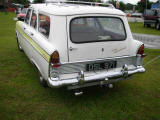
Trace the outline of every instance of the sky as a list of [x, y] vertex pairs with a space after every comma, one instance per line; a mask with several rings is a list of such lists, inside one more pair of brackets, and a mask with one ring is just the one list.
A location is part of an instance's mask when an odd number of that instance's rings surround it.
[[[141, 0], [117, 0], [119, 1], [123, 1], [124, 3], [128, 3], [135, 4], [139, 1]], [[157, 0], [149, 0], [153, 2], [159, 1]], [[29, 0], [32, 2], [34, 0]], [[105, 0], [103, 1], [107, 1], [109, 0]], [[57, 1], [58, 1], [59, 0], [57, 0]]]

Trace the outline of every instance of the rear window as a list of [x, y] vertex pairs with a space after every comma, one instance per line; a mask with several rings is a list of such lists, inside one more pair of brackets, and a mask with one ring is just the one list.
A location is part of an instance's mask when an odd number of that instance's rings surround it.
[[123, 22], [122, 21], [120, 18], [108, 17], [82, 17], [80, 18], [75, 18], [71, 21], [70, 28], [70, 33], [71, 41], [75, 43], [95, 42], [106, 41], [114, 41], [125, 40], [126, 38], [126, 34]]

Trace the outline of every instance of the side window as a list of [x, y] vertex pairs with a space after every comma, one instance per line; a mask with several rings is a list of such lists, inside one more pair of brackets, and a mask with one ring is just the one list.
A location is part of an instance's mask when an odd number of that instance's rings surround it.
[[37, 16], [34, 10], [32, 13], [32, 15], [30, 25], [32, 27], [36, 29], [37, 27]]
[[25, 20], [26, 25], [27, 24], [29, 24], [29, 21], [31, 13], [31, 9], [28, 9]]
[[48, 16], [41, 14], [39, 14], [39, 22], [38, 29], [40, 33], [41, 33], [48, 38], [49, 37], [50, 29], [50, 18]]

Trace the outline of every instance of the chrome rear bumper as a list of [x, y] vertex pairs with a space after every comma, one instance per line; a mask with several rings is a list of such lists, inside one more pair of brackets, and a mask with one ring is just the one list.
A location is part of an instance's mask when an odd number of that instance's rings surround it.
[[48, 78], [48, 85], [51, 87], [58, 87], [68, 85], [73, 85], [82, 84], [86, 82], [90, 82], [100, 80], [104, 80], [108, 81], [106, 80], [119, 77], [124, 77], [124, 79], [128, 77], [130, 75], [137, 73], [141, 73], [145, 72], [145, 68], [141, 66], [137, 66], [136, 68], [132, 69], [128, 69], [128, 66], [126, 65], [124, 65], [121, 70], [120, 72], [111, 72], [101, 73], [91, 76], [89, 76], [85, 77], [83, 71], [80, 71], [78, 76], [76, 78], [66, 79], [60, 80], [62, 79], [56, 78]]

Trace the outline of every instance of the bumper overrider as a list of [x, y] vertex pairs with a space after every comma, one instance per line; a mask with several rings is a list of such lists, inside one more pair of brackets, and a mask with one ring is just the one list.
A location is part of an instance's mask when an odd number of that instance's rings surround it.
[[[64, 79], [62, 80], [58, 78], [48, 78], [48, 85], [51, 87], [58, 87], [68, 85], [79, 85], [77, 84], [81, 85], [84, 84], [88, 82], [94, 82], [92, 81], [102, 80], [106, 81], [106, 84], [108, 80], [111, 84], [112, 80], [109, 80], [110, 79], [119, 78], [117, 77], [126, 79], [129, 76], [136, 73], [143, 73], [145, 72], [145, 68], [142, 66], [137, 66], [136, 68], [132, 69], [128, 69], [128, 66], [125, 64], [122, 68], [120, 72], [111, 72], [101, 73], [91, 76], [84, 77], [86, 76], [84, 76], [84, 72], [82, 71], [81, 70], [76, 78]], [[117, 81], [122, 80], [124, 79], [120, 79]], [[114, 79], [113, 81], [114, 82]]]

